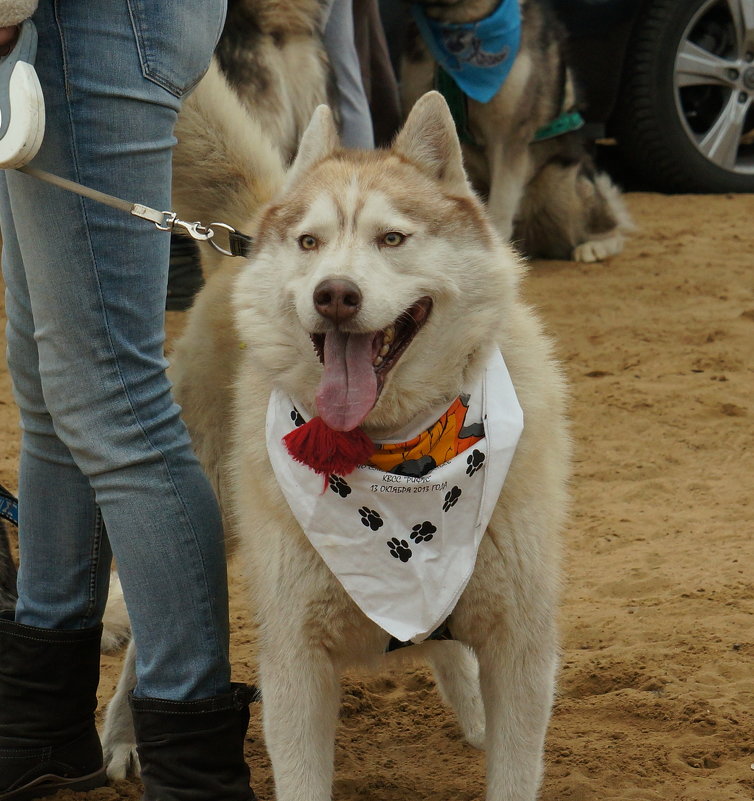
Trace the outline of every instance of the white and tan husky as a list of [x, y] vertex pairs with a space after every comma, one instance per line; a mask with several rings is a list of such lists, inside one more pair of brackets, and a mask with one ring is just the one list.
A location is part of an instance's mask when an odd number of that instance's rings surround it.
[[[325, 801], [330, 800], [342, 671], [359, 663], [379, 667], [391, 635], [364, 613], [324, 561], [292, 513], [274, 473], [264, 436], [271, 393], [295, 399], [302, 416], [319, 414], [345, 429], [358, 424], [373, 440], [390, 440], [435, 408], [446, 408], [483, 374], [491, 353], [503, 354], [525, 421], [502, 491], [491, 499], [491, 516], [471, 561], [470, 577], [448, 617], [451, 641], [429, 640], [401, 651], [425, 656], [469, 743], [487, 750], [488, 801], [534, 801], [541, 780], [543, 746], [551, 708], [558, 657], [555, 619], [559, 579], [558, 532], [564, 520], [569, 456], [562, 377], [537, 318], [518, 296], [522, 267], [494, 229], [464, 174], [458, 140], [445, 101], [433, 92], [418, 101], [391, 149], [367, 153], [342, 150], [328, 108], [317, 108], [292, 167], [262, 210], [248, 200], [249, 227], [255, 236], [255, 256], [240, 268], [234, 263], [208, 276], [175, 352], [171, 377], [200, 455], [223, 501], [249, 581], [251, 608], [259, 624], [258, 654], [265, 742], [271, 759], [278, 801]], [[109, 710], [104, 745], [112, 776], [123, 776], [134, 753], [123, 696], [133, 677], [126, 675]], [[238, 150], [227, 154], [229, 169], [272, 174], [278, 167], [255, 150], [262, 134], [249, 122], [246, 159]], [[390, 561], [402, 565], [406, 546], [420, 551], [419, 538], [385, 530], [375, 534]], [[314, 496], [334, 495], [317, 480]]]

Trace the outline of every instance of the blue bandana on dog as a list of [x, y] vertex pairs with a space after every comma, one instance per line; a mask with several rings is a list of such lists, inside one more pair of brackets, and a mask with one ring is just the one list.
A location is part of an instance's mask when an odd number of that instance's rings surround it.
[[521, 21], [519, 0], [502, 0], [497, 9], [487, 18], [471, 23], [445, 23], [428, 17], [419, 4], [412, 3], [411, 10], [424, 40], [436, 60], [448, 73], [464, 93], [475, 100], [485, 103], [491, 100], [503, 84], [513, 64], [519, 48], [521, 32]]

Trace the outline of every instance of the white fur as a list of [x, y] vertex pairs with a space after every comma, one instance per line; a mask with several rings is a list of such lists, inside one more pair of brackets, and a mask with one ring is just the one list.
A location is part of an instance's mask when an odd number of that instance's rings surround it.
[[131, 638], [131, 629], [120, 580], [117, 572], [113, 571], [110, 578], [110, 585], [108, 599], [103, 618], [103, 631], [101, 643], [102, 652], [110, 654], [118, 652]]
[[138, 776], [140, 769], [136, 746], [133, 721], [128, 704], [128, 694], [135, 687], [136, 681], [135, 665], [136, 655], [135, 647], [132, 640], [127, 649], [121, 674], [114, 695], [107, 707], [103, 737], [102, 736], [103, 755], [109, 779], [114, 781], [124, 779], [130, 772]]
[[[425, 643], [413, 650], [428, 657], [444, 699], [455, 709], [467, 740], [488, 752], [488, 801], [534, 801], [541, 776], [543, 745], [552, 702], [557, 661], [558, 531], [564, 520], [569, 456], [562, 377], [537, 319], [517, 295], [521, 269], [510, 249], [500, 240], [468, 186], [447, 105], [435, 92], [418, 101], [392, 151], [358, 159], [336, 151], [329, 115], [318, 111], [305, 136], [289, 181], [261, 216], [250, 201], [249, 217], [260, 220], [257, 253], [235, 278], [224, 268], [210, 277], [196, 304], [176, 353], [172, 379], [202, 460], [228, 510], [249, 581], [251, 606], [260, 625], [258, 651], [265, 740], [272, 764], [278, 801], [329, 801], [331, 794], [334, 742], [340, 698], [339, 676], [348, 665], [379, 664], [389, 636], [362, 614], [312, 548], [290, 512], [272, 474], [264, 442], [266, 404], [273, 383], [292, 393], [312, 412], [321, 369], [308, 334], [327, 325], [313, 310], [312, 290], [323, 277], [346, 278], [359, 286], [364, 301], [348, 330], [369, 332], [384, 328], [421, 296], [433, 298], [432, 314], [389, 375], [381, 395], [362, 427], [375, 438], [400, 428], [422, 411], [457, 395], [491, 341], [501, 347], [524, 413], [525, 427], [504, 488], [479, 551], [475, 571], [448, 623], [456, 641]], [[104, 737], [112, 776], [121, 776], [133, 760], [119, 687]], [[394, 229], [408, 236], [398, 248], [379, 246], [380, 236]], [[303, 229], [321, 242], [317, 251], [303, 251], [296, 242]], [[232, 307], [237, 328], [227, 322]]]

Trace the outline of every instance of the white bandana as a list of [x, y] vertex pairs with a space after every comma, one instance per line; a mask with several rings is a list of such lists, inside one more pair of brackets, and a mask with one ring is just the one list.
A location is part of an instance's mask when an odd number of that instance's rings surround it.
[[[494, 349], [480, 378], [469, 390], [468, 421], [483, 422], [484, 437], [459, 454], [423, 475], [402, 475], [361, 465], [346, 477], [330, 475], [324, 492], [322, 476], [290, 457], [282, 438], [305, 420], [297, 407], [283, 392], [274, 389], [269, 402], [266, 427], [267, 447], [273, 470], [292, 511], [314, 548], [363, 612], [397, 640], [422, 642], [451, 614], [474, 569], [477, 550], [498, 499], [523, 426], [523, 415], [501, 353]], [[413, 436], [423, 432], [427, 425], [415, 426]]]

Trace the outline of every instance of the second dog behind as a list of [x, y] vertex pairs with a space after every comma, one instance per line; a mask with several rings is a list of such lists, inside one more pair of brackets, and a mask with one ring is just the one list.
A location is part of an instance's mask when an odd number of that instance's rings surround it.
[[[564, 31], [546, 0], [468, 0], [448, 4], [421, 0], [413, 6], [421, 27], [409, 25], [401, 71], [403, 101], [406, 109], [442, 78], [437, 59], [446, 53], [445, 66], [462, 74], [487, 80], [486, 71], [510, 60], [509, 73], [494, 95], [482, 102], [461, 92], [453, 78], [445, 77], [444, 85], [456, 100], [456, 124], [464, 130], [464, 158], [476, 188], [487, 198], [489, 213], [499, 232], [530, 257], [598, 261], [622, 251], [625, 234], [633, 228], [619, 191], [607, 175], [598, 171], [587, 151], [578, 126], [579, 91], [567, 62]], [[520, 13], [520, 41], [514, 58], [515, 38], [509, 43], [497, 28], [512, 30]], [[476, 91], [469, 82], [468, 91]]]

